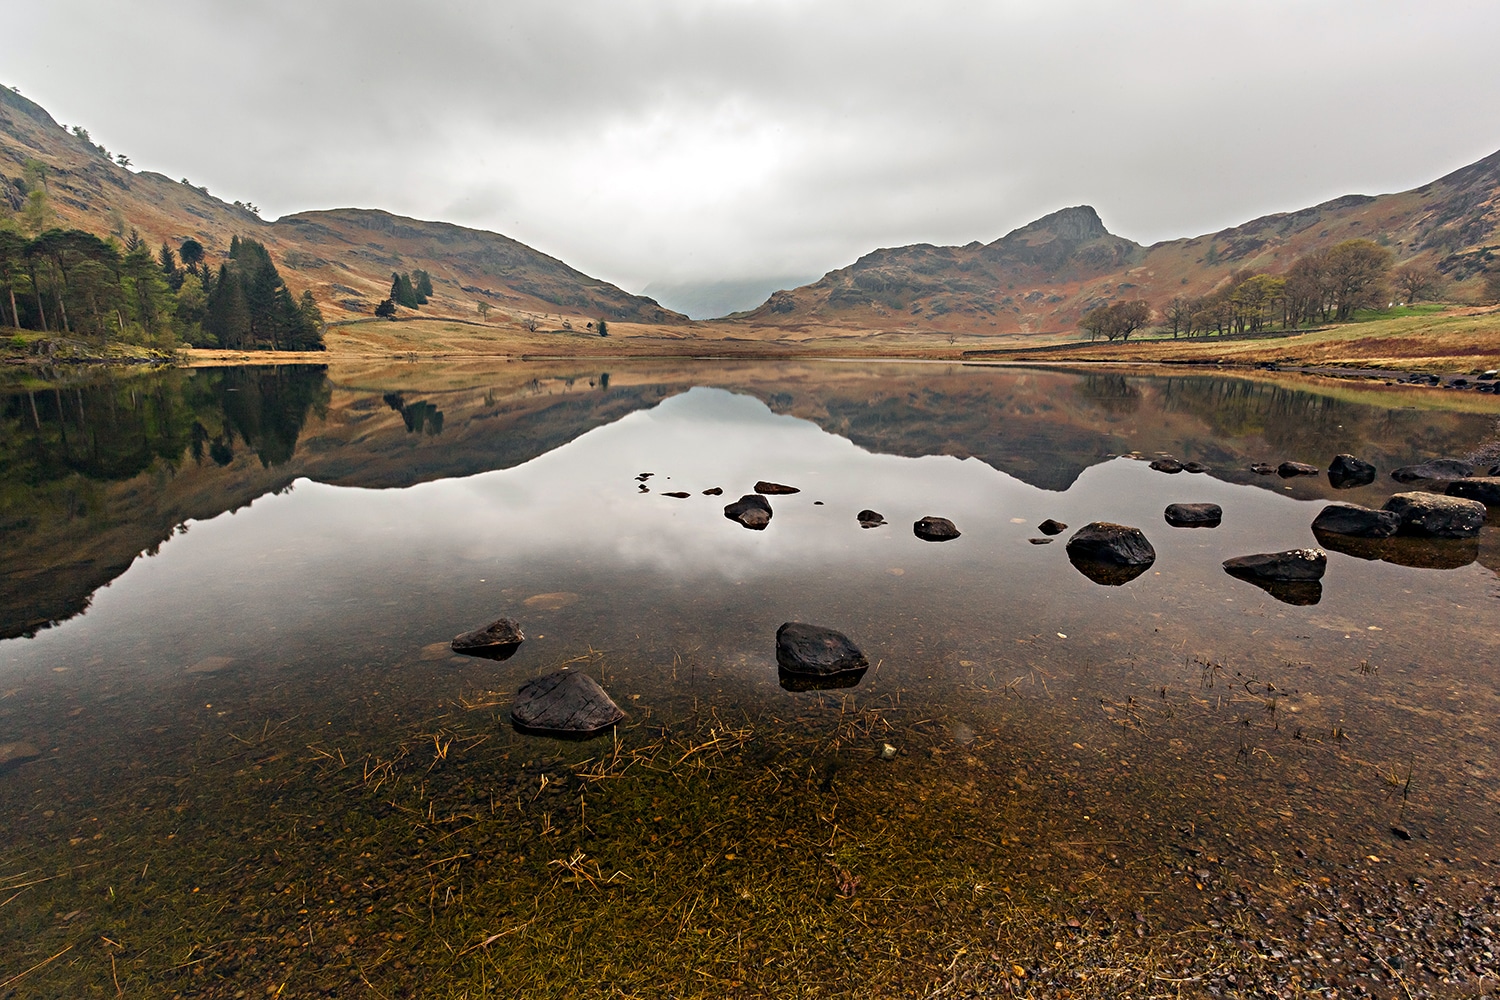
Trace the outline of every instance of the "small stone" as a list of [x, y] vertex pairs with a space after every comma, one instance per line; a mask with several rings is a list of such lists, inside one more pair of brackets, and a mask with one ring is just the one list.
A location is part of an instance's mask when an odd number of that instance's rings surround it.
[[636, 479], [643, 482], [656, 474], [649, 472], [644, 472], [637, 475]]
[[613, 725], [626, 716], [596, 681], [585, 673], [563, 670], [531, 680], [521, 686], [511, 710], [512, 721], [524, 729], [552, 733], [582, 735], [596, 732]]
[[1174, 503], [1167, 506], [1164, 512], [1165, 521], [1175, 527], [1216, 527], [1222, 522], [1222, 510], [1219, 505], [1211, 503]]
[[737, 521], [745, 527], [754, 530], [762, 530], [768, 525], [772, 515], [771, 507], [764, 497], [757, 494], [746, 494], [737, 501], [728, 505], [724, 509], [726, 518]]
[[683, 498], [689, 498], [691, 494], [685, 491], [671, 491], [660, 494], [663, 496], [682, 499]]
[[1275, 474], [1277, 470], [1276, 466], [1267, 463], [1259, 462], [1253, 464], [1249, 467], [1251, 471], [1258, 475], [1270, 475]]
[[1303, 548], [1273, 553], [1263, 553], [1231, 558], [1223, 562], [1224, 569], [1232, 575], [1253, 580], [1283, 582], [1308, 582], [1320, 580], [1326, 571], [1327, 557], [1323, 550]]
[[898, 751], [897, 747], [888, 743], [883, 744], [880, 753], [881, 760], [893, 760], [897, 755]]
[[1283, 478], [1289, 478], [1301, 476], [1315, 476], [1320, 475], [1321, 471], [1318, 467], [1307, 463], [1288, 461], [1283, 461], [1276, 469], [1276, 473]]
[[1477, 535], [1487, 519], [1487, 506], [1480, 501], [1417, 491], [1395, 494], [1384, 505], [1384, 510], [1394, 512], [1402, 519], [1398, 534], [1437, 538], [1465, 538]]
[[703, 491], [703, 495], [710, 496], [718, 496], [723, 494], [723, 489], [720, 487], [714, 487]]
[[462, 654], [502, 660], [511, 657], [525, 639], [521, 626], [514, 620], [502, 617], [486, 626], [463, 633], [453, 638], [450, 644], [452, 651]]
[[914, 523], [914, 533], [917, 537], [927, 541], [939, 542], [959, 538], [961, 533], [950, 519], [928, 515]]
[[789, 495], [801, 492], [799, 488], [766, 481], [758, 481], [754, 486], [755, 493], [767, 495]]
[[862, 672], [869, 666], [866, 657], [845, 635], [833, 629], [797, 622], [786, 622], [778, 630], [776, 636], [776, 656], [779, 667], [785, 672], [822, 678], [831, 676]]
[[1474, 475], [1474, 468], [1470, 463], [1453, 459], [1437, 459], [1426, 462], [1398, 468], [1392, 471], [1391, 477], [1398, 482], [1405, 483], [1421, 481], [1450, 481], [1468, 478]]
[[873, 528], [883, 525], [887, 523], [881, 514], [875, 511], [868, 509], [863, 509], [857, 515], [858, 522], [862, 528]]
[[1394, 535], [1400, 527], [1401, 519], [1399, 515], [1390, 511], [1373, 509], [1350, 503], [1335, 502], [1328, 505], [1320, 512], [1312, 523], [1313, 532], [1368, 538], [1385, 538]]
[[1044, 545], [1051, 544], [1054, 540], [1054, 538], [1048, 537], [1032, 537], [1027, 540], [1034, 545]]
[[1049, 518], [1040, 523], [1037, 528], [1042, 534], [1051, 536], [1056, 535], [1067, 529], [1068, 525], [1053, 519]]
[[1152, 469], [1161, 472], [1171, 474], [1176, 474], [1182, 472], [1184, 468], [1183, 464], [1176, 459], [1169, 456], [1163, 456], [1152, 461], [1149, 466]]
[[1209, 472], [1210, 468], [1205, 464], [1195, 461], [1191, 461], [1183, 464], [1183, 470], [1191, 474], [1201, 474]]

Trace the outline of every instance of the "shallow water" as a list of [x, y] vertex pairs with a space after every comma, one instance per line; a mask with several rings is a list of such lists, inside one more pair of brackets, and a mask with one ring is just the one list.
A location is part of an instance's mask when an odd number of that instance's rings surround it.
[[[919, 995], [928, 990], [1054, 990], [1080, 969], [1119, 966], [1125, 979], [1067, 981], [1077, 991], [1227, 990], [1476, 993], [1492, 987], [1496, 847], [1500, 533], [1488, 526], [1476, 543], [1393, 543], [1372, 560], [1334, 551], [1316, 604], [1288, 604], [1220, 569], [1229, 556], [1315, 545], [1310, 521], [1331, 497], [1379, 507], [1393, 466], [1480, 450], [1496, 433], [1486, 400], [1354, 384], [896, 364], [628, 364], [604, 372], [519, 363], [494, 367], [185, 371], [6, 397], [3, 408], [0, 738], [38, 751], [0, 769], [0, 981], [19, 996], [132, 992], [227, 996], [375, 990], [375, 995]], [[592, 673], [629, 714], [612, 734], [580, 744], [514, 732], [505, 709], [521, 682], [563, 664]], [[773, 634], [788, 619], [834, 626], [860, 645], [873, 665], [854, 688], [789, 692], [778, 682]], [[1121, 587], [1098, 586], [1067, 561], [1065, 539], [1093, 519], [1142, 527], [1158, 553], [1149, 571]], [[1420, 965], [1329, 920], [1350, 900], [1391, 922], [1428, 883], [1442, 887], [1439, 935]], [[1375, 484], [1336, 491], [1325, 477], [1256, 477], [1251, 461], [1326, 463], [1342, 451], [1377, 463]], [[505, 662], [451, 656], [446, 640], [503, 614], [521, 620], [529, 639]], [[794, 485], [762, 532], [726, 520], [722, 507], [763, 479]], [[1220, 528], [1172, 529], [1161, 511], [1178, 500], [1220, 503]], [[1162, 451], [1210, 465], [1209, 474], [1162, 475], [1142, 461]], [[924, 543], [910, 525], [929, 513], [956, 521], [960, 539]], [[1072, 526], [1049, 545], [1031, 543], [1047, 517]], [[866, 507], [890, 523], [863, 530], [853, 515]]]

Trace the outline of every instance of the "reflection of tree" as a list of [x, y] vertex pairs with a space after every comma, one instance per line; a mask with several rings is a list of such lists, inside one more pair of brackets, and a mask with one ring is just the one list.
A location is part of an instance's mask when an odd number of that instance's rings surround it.
[[442, 433], [445, 415], [436, 406], [426, 401], [419, 401], [408, 404], [400, 392], [384, 394], [383, 399], [389, 408], [400, 413], [408, 433], [425, 433], [432, 437]]
[[1141, 402], [1141, 391], [1129, 380], [1121, 374], [1089, 374], [1083, 376], [1076, 385], [1075, 392], [1080, 399], [1096, 405], [1107, 412], [1116, 415], [1132, 413], [1138, 410]]

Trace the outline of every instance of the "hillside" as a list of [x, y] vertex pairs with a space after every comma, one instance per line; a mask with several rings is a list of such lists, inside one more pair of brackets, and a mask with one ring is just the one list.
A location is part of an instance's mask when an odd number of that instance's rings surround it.
[[1499, 152], [1411, 191], [1377, 196], [1349, 195], [1298, 211], [1267, 216], [1216, 233], [1144, 246], [1108, 232], [1094, 208], [1084, 205], [1053, 213], [988, 244], [942, 247], [925, 244], [877, 250], [803, 288], [775, 292], [765, 303], [733, 320], [796, 329], [834, 325], [902, 331], [992, 335], [1075, 332], [1079, 318], [1091, 308], [1114, 300], [1143, 298], [1155, 306], [1179, 294], [1204, 295], [1239, 269], [1280, 273], [1299, 255], [1353, 238], [1373, 239], [1392, 248], [1398, 263], [1418, 261], [1432, 264], [1463, 292], [1500, 256], [1500, 156]]
[[265, 244], [294, 294], [310, 288], [330, 322], [371, 314], [376, 303], [388, 295], [393, 271], [427, 270], [436, 293], [417, 315], [474, 319], [479, 301], [492, 305], [491, 322], [521, 321], [534, 316], [546, 327], [560, 326], [564, 318], [586, 322], [595, 318], [670, 325], [687, 320], [647, 298], [633, 295], [503, 235], [443, 223], [414, 220], [381, 211], [349, 208], [299, 213], [267, 223], [249, 208], [229, 204], [184, 180], [175, 181], [159, 173], [134, 171], [108, 158], [102, 150], [60, 126], [41, 106], [0, 86], [0, 200], [15, 212], [25, 204], [27, 162], [41, 163], [54, 223], [121, 239], [133, 228], [152, 246], [194, 238], [206, 246], [211, 266], [226, 252], [232, 235], [248, 236]]

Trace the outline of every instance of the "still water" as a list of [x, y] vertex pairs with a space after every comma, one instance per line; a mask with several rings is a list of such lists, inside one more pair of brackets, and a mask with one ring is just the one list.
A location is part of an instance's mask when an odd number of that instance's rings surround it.
[[[0, 996], [435, 996], [1408, 995], [1471, 996], [1494, 990], [1500, 779], [1494, 721], [1500, 708], [1500, 528], [1472, 540], [1332, 551], [1317, 603], [1291, 604], [1222, 572], [1225, 557], [1316, 545], [1309, 523], [1329, 498], [1377, 506], [1396, 490], [1391, 467], [1495, 447], [1497, 407], [1475, 396], [1350, 383], [901, 364], [613, 364], [609, 371], [517, 363], [496, 366], [221, 369], [62, 386], [0, 396], [0, 753], [0, 921]], [[521, 683], [563, 665], [590, 673], [628, 714], [610, 734], [575, 743], [516, 732], [506, 710]], [[775, 669], [775, 629], [793, 619], [842, 630], [873, 666], [847, 690], [787, 691]], [[1063, 545], [1073, 530], [1095, 519], [1140, 526], [1158, 552], [1151, 569], [1123, 586], [1099, 586], [1070, 565]], [[1327, 463], [1343, 451], [1377, 464], [1374, 484], [1336, 491], [1325, 477], [1256, 476], [1252, 461]], [[503, 663], [451, 655], [448, 639], [503, 615], [520, 621], [529, 639]], [[793, 485], [764, 531], [745, 530], [722, 511], [761, 479]], [[1168, 527], [1166, 503], [1219, 503], [1220, 528]], [[925, 514], [953, 519], [962, 537], [931, 544], [911, 532]], [[1207, 464], [1209, 473], [1166, 475], [1147, 467], [1159, 452]], [[1050, 545], [1035, 542], [1047, 517], [1071, 526]], [[889, 523], [861, 529], [865, 507]]]

